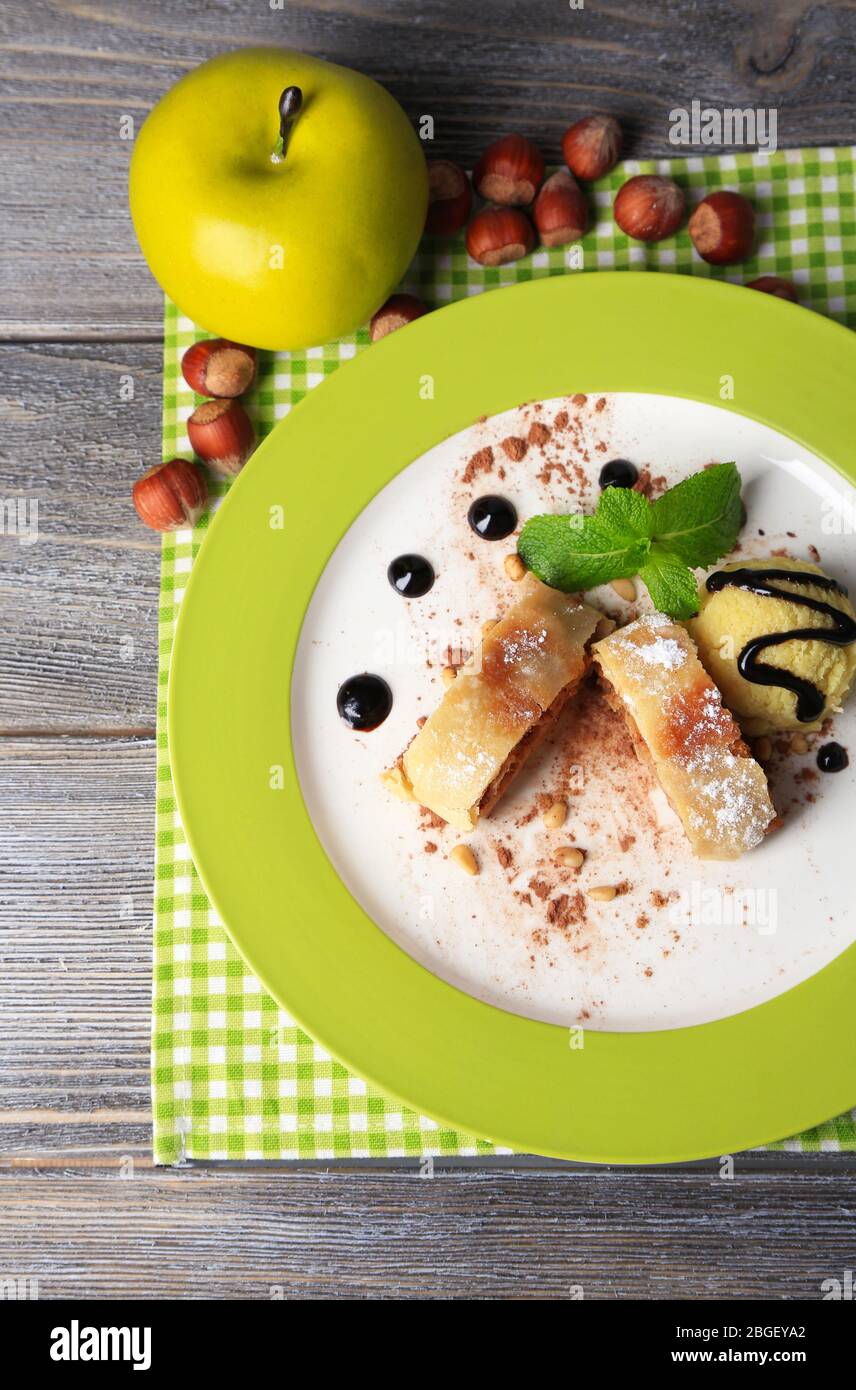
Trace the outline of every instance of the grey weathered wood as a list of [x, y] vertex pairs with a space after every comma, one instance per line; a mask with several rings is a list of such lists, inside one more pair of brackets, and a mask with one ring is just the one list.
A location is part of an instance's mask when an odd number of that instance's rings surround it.
[[[133, 478], [160, 458], [160, 346], [140, 343], [120, 346], [30, 344], [0, 347], [0, 501], [38, 502], [38, 541], [29, 545], [3, 527], [0, 548], [0, 731], [152, 730], [156, 683], [159, 537], [140, 525], [130, 499]], [[133, 377], [133, 401], [120, 399], [120, 381]]]
[[571, 121], [592, 110], [613, 112], [623, 120], [630, 155], [669, 155], [669, 110], [697, 99], [715, 105], [778, 106], [781, 145], [836, 143], [854, 140], [856, 11], [851, 4], [759, 0], [701, 5], [650, 0], [645, 4], [597, 3], [575, 10], [563, 0], [532, 0], [523, 7], [508, 0], [436, 0], [416, 6], [404, 0], [355, 7], [338, 0], [273, 8], [263, 0], [232, 0], [214, 11], [208, 1], [108, 0], [99, 5], [40, 10], [26, 0], [5, 0], [0, 12], [0, 121], [0, 178], [5, 213], [0, 291], [0, 334], [7, 336], [157, 337], [161, 321], [160, 298], [137, 249], [127, 211], [126, 180], [132, 142], [120, 138], [120, 118], [132, 116], [137, 125], [168, 86], [196, 63], [226, 48], [278, 42], [365, 70], [387, 85], [414, 119], [428, 113], [436, 120], [432, 153], [472, 162], [490, 138], [517, 128], [537, 139], [550, 159], [558, 160], [560, 136]]
[[852, 1266], [852, 1208], [856, 1179], [811, 1175], [738, 1175], [731, 1181], [694, 1174], [443, 1174], [422, 1180], [413, 1167], [409, 1173], [228, 1172], [138, 1173], [135, 1177], [0, 1174], [0, 1267], [5, 1275], [38, 1279], [40, 1297], [269, 1299], [273, 1289], [297, 1298], [570, 1298], [582, 1290], [585, 1300], [627, 1298], [818, 1299], [822, 1281]]
[[4, 809], [0, 842], [0, 1162], [38, 1162], [61, 1153], [66, 1162], [132, 1150], [141, 1158], [150, 1148], [149, 1039], [150, 1022], [154, 767], [152, 739], [14, 739], [0, 739], [0, 804]]

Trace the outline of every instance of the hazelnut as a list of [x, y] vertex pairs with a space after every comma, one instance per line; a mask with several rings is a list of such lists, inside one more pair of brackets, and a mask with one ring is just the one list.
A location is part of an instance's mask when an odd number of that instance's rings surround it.
[[599, 179], [612, 170], [619, 159], [622, 137], [621, 128], [613, 116], [592, 115], [583, 118], [572, 125], [565, 133], [562, 140], [563, 157], [571, 173], [581, 180], [590, 181]]
[[149, 468], [135, 483], [132, 490], [132, 500], [139, 516], [146, 526], [157, 531], [170, 531], [180, 528], [194, 526], [205, 505], [207, 498], [207, 486], [201, 470], [192, 463], [182, 458], [176, 458]]
[[516, 208], [490, 207], [479, 211], [468, 225], [466, 236], [466, 244], [469, 255], [482, 265], [497, 266], [519, 259], [529, 253], [534, 247], [535, 237], [532, 224], [523, 212]]
[[681, 223], [684, 212], [684, 193], [672, 179], [654, 175], [639, 175], [628, 180], [619, 190], [614, 202], [614, 216], [619, 227], [628, 237], [645, 242], [656, 242], [672, 235]]
[[460, 165], [446, 160], [428, 161], [429, 203], [425, 226], [426, 233], [433, 235], [454, 236], [463, 228], [470, 214], [472, 203], [472, 190], [466, 173]]
[[408, 294], [395, 294], [386, 301], [371, 319], [369, 330], [371, 341], [375, 342], [399, 328], [404, 326], [427, 313], [427, 306], [415, 296]]
[[696, 251], [707, 262], [718, 265], [729, 265], [745, 259], [751, 254], [754, 242], [755, 226], [754, 209], [748, 199], [741, 194], [726, 190], [720, 190], [708, 195], [696, 207], [689, 219], [688, 229]]
[[542, 243], [548, 247], [565, 245], [579, 240], [585, 233], [588, 223], [588, 209], [585, 197], [572, 174], [565, 171], [557, 171], [544, 182], [537, 196], [533, 209], [533, 217]]
[[798, 302], [798, 295], [796, 287], [791, 281], [775, 275], [766, 275], [757, 278], [748, 283], [747, 287], [784, 299], [794, 302]]
[[473, 182], [478, 192], [485, 200], [505, 206], [525, 206], [532, 202], [544, 176], [544, 159], [537, 147], [527, 138], [517, 135], [509, 135], [491, 144], [478, 161], [473, 176]]
[[250, 387], [255, 377], [257, 358], [256, 349], [222, 338], [197, 341], [185, 352], [181, 361], [181, 369], [186, 382], [197, 394], [210, 397], [231, 398], [241, 395]]
[[255, 446], [255, 436], [252, 424], [241, 403], [236, 398], [205, 401], [193, 413], [187, 421], [188, 440], [196, 455], [218, 472], [230, 476], [238, 474]]

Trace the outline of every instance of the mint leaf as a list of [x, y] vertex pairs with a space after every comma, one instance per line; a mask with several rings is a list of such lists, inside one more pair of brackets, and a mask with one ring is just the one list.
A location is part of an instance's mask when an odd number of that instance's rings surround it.
[[644, 566], [640, 567], [639, 575], [645, 584], [656, 608], [676, 619], [687, 619], [697, 613], [699, 606], [698, 584], [692, 572], [678, 555], [661, 547], [658, 541], [651, 546], [649, 557]]
[[658, 545], [679, 556], [689, 566], [700, 567], [712, 564], [732, 549], [742, 523], [741, 480], [735, 464], [731, 462], [712, 466], [692, 475], [663, 494], [651, 507], [652, 533]]
[[629, 528], [621, 531], [601, 522], [599, 507], [596, 517], [543, 515], [532, 518], [526, 523], [519, 538], [518, 551], [529, 569], [544, 583], [565, 592], [580, 592], [615, 578], [628, 578], [638, 574], [647, 557], [650, 545], [647, 536], [634, 536]]
[[630, 488], [620, 488], [612, 486], [607, 488], [601, 493], [596, 512], [597, 521], [606, 526], [617, 536], [621, 536], [633, 541], [649, 537], [652, 533], [652, 506], [645, 495]]
[[698, 612], [698, 586], [690, 568], [710, 565], [732, 549], [742, 522], [739, 472], [734, 463], [724, 463], [696, 473], [668, 491], [652, 505], [644, 495], [632, 489], [610, 487], [602, 492], [594, 516], [538, 516], [525, 523], [517, 549], [529, 569], [543, 582], [565, 592], [581, 592], [614, 579], [641, 576], [656, 607], [679, 620]]

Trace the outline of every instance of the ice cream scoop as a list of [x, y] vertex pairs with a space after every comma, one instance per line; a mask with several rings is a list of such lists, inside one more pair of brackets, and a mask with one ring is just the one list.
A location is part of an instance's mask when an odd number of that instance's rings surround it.
[[725, 701], [747, 734], [818, 730], [826, 717], [840, 710], [850, 690], [856, 668], [856, 614], [844, 588], [815, 564], [781, 557], [740, 560], [712, 573], [702, 586], [699, 614], [688, 624], [703, 663], [720, 688]]

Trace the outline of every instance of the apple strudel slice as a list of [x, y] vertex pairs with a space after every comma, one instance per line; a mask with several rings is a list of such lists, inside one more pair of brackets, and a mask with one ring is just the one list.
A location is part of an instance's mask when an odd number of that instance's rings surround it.
[[382, 780], [393, 793], [422, 805], [462, 832], [471, 830], [480, 816], [489, 814], [535, 748], [552, 728], [564, 704], [575, 692], [591, 665], [589, 645], [594, 636], [608, 629], [608, 619], [576, 597], [547, 587], [530, 575], [522, 583], [522, 596], [506, 616], [487, 633], [474, 660], [462, 668], [447, 693], [393, 768], [383, 774]]
[[625, 719], [641, 761], [649, 760], [698, 858], [728, 860], [736, 858], [762, 841], [775, 816], [763, 770], [751, 756], [729, 711], [724, 707], [720, 692], [698, 659], [696, 647], [684, 627], [659, 613], [639, 619], [598, 642], [593, 649], [608, 701]]

